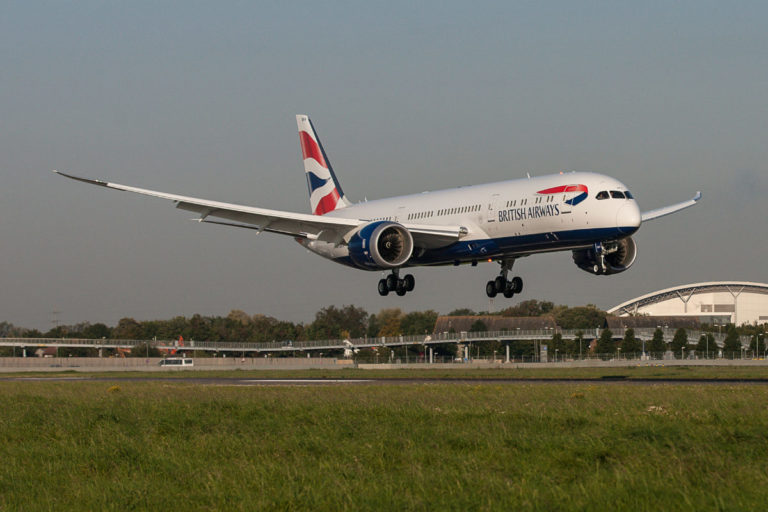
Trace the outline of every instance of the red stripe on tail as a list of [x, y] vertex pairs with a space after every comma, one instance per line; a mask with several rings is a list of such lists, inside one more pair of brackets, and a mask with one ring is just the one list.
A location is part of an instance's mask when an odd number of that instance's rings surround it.
[[303, 157], [305, 160], [309, 158], [316, 160], [322, 167], [328, 168], [322, 153], [316, 141], [305, 131], [300, 131], [300, 140]]
[[334, 188], [330, 193], [325, 196], [319, 201], [317, 206], [314, 212], [315, 215], [324, 215], [324, 214], [334, 210], [340, 198], [338, 191]]

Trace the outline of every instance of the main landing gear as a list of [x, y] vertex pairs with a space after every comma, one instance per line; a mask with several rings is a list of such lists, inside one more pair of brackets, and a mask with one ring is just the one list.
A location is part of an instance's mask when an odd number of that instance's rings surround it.
[[393, 269], [391, 274], [378, 282], [378, 291], [381, 296], [385, 296], [389, 294], [390, 290], [396, 292], [398, 296], [403, 296], [408, 292], [413, 291], [415, 284], [415, 279], [413, 275], [409, 274], [405, 275], [403, 278], [399, 278], [399, 269]]
[[495, 297], [498, 293], [502, 293], [507, 298], [511, 298], [513, 295], [521, 292], [523, 288], [523, 282], [521, 278], [517, 276], [508, 281], [507, 274], [511, 270], [515, 259], [501, 260], [501, 270], [500, 275], [493, 280], [487, 282], [486, 287], [486, 295], [491, 298]]

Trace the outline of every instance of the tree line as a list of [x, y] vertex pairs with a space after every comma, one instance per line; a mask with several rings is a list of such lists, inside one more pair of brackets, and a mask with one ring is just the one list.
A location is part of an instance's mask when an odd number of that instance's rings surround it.
[[[189, 317], [179, 316], [166, 320], [151, 320], [141, 321], [125, 317], [112, 327], [102, 323], [83, 323], [57, 326], [45, 332], [16, 326], [6, 321], [0, 322], [0, 337], [171, 340], [181, 337], [186, 340], [245, 342], [272, 342], [412, 335], [426, 335], [433, 332], [438, 313], [433, 310], [405, 312], [398, 308], [383, 309], [376, 314], [370, 314], [365, 309], [352, 305], [335, 306], [331, 305], [317, 311], [312, 322], [306, 323], [286, 321], [262, 314], [250, 315], [240, 310], [232, 310], [227, 316], [205, 316], [196, 314]], [[513, 317], [551, 316], [560, 328], [583, 330], [587, 333], [605, 326], [607, 313], [592, 305], [572, 307], [531, 299], [489, 315]], [[695, 345], [690, 344], [685, 329], [679, 329], [670, 345], [664, 342], [662, 331], [658, 328], [653, 340], [646, 344], [646, 352], [657, 354], [670, 350], [675, 354], [685, 354], [693, 346], [697, 354], [716, 351], [713, 335], [704, 335]], [[751, 350], [758, 354], [765, 354], [764, 326], [731, 326], [727, 327], [726, 345], [723, 352], [726, 357], [739, 356], [741, 348], [738, 336], [746, 334], [752, 336]], [[633, 329], [628, 329], [623, 340], [613, 341], [611, 331], [604, 331], [593, 351], [599, 354], [636, 354], [642, 352], [642, 343], [635, 338]], [[591, 339], [583, 336], [574, 340], [565, 340], [555, 332], [549, 346], [550, 355], [587, 355]], [[473, 343], [473, 355], [487, 356], [504, 351], [504, 346], [498, 342]], [[534, 345], [529, 342], [511, 343], [512, 355], [518, 357], [534, 355]], [[449, 316], [486, 315], [490, 313], [463, 308], [449, 312]], [[433, 347], [440, 355], [455, 355], [456, 344], [446, 344]], [[485, 331], [485, 324], [480, 319], [471, 326], [471, 331]], [[713, 332], [715, 326], [703, 326], [703, 330]]]
[[[128, 317], [120, 319], [115, 326], [84, 322], [72, 325], [59, 325], [45, 332], [16, 326], [6, 321], [0, 322], [0, 337], [113, 339], [162, 340], [178, 339], [179, 335], [188, 340], [259, 342], [370, 337], [427, 334], [433, 331], [439, 313], [433, 310], [405, 312], [398, 308], [382, 309], [378, 314], [370, 314], [363, 308], [352, 305], [335, 306], [331, 305], [317, 311], [314, 320], [308, 323], [286, 321], [262, 314], [250, 315], [240, 310], [232, 310], [227, 316], [204, 316], [196, 313], [190, 317], [179, 316], [165, 320], [153, 320], [139, 321]], [[496, 315], [512, 317], [552, 316], [560, 327], [570, 329], [602, 327], [605, 323], [606, 313], [593, 305], [574, 307], [558, 305], [548, 301], [528, 300], [496, 313], [478, 312], [465, 308], [457, 309], [447, 314], [451, 316], [468, 315]]]

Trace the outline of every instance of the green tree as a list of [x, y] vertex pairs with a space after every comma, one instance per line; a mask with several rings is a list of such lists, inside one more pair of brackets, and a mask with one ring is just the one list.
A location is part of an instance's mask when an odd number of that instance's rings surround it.
[[581, 330], [577, 330], [574, 338], [572, 342], [571, 353], [578, 354], [583, 357], [589, 350], [589, 346], [585, 345], [584, 338], [584, 332]]
[[68, 330], [66, 326], [57, 326], [43, 334], [43, 338], [63, 338], [68, 336]]
[[394, 308], [381, 310], [377, 316], [377, 323], [379, 327], [379, 330], [377, 334], [378, 337], [386, 337], [397, 336], [402, 333], [401, 326], [402, 311], [398, 308]]
[[598, 309], [593, 304], [582, 307], [569, 308], [565, 306], [557, 306], [552, 312], [555, 318], [557, 325], [564, 329], [590, 329], [601, 328], [605, 325], [606, 313]]
[[552, 356], [556, 356], [559, 358], [564, 357], [567, 351], [567, 347], [561, 333], [557, 332], [553, 334], [550, 344], [550, 348], [548, 350]]
[[653, 337], [648, 346], [648, 351], [657, 357], [661, 357], [667, 349], [666, 344], [664, 340], [664, 333], [661, 328], [657, 328], [654, 332]]
[[716, 355], [718, 350], [714, 337], [711, 333], [706, 333], [701, 335], [695, 348], [697, 356], [709, 358], [711, 354]]
[[688, 341], [687, 331], [683, 328], [678, 328], [675, 333], [670, 347], [675, 357], [683, 357], [683, 351], [687, 349]]
[[142, 339], [142, 327], [137, 321], [132, 318], [121, 318], [119, 321], [117, 326], [112, 330], [112, 336], [117, 339]]
[[517, 317], [538, 317], [550, 313], [554, 308], [554, 303], [547, 301], [540, 301], [533, 299], [529, 300], [523, 301], [516, 305], [505, 309], [500, 312], [500, 316]]
[[474, 311], [468, 308], [460, 308], [450, 312], [447, 316], [475, 316], [476, 314]]
[[411, 312], [403, 316], [401, 320], [401, 326], [403, 334], [408, 335], [428, 334], [433, 332], [438, 315], [438, 313], [432, 310], [426, 310], [428, 311], [416, 312]]
[[500, 354], [504, 350], [503, 345], [501, 342], [494, 340], [488, 340], [486, 341], [474, 341], [470, 343], [470, 353], [472, 357], [479, 356], [491, 356], [495, 354]]
[[373, 338], [377, 337], [380, 327], [377, 315], [370, 315], [368, 321], [367, 331], [367, 335], [369, 338]]
[[0, 337], [22, 337], [26, 329], [20, 328], [15, 326], [11, 323], [3, 320], [0, 324]]
[[728, 325], [727, 332], [723, 347], [723, 357], [734, 358], [741, 357], [741, 353], [742, 345], [737, 331], [734, 325]]
[[141, 343], [132, 347], [128, 357], [161, 357], [162, 355], [159, 349], [154, 346], [145, 343]]
[[456, 343], [441, 343], [439, 344], [432, 344], [428, 345], [433, 349], [435, 356], [442, 357], [448, 357], [453, 358], [457, 355], [458, 347]]
[[640, 353], [642, 349], [641, 341], [636, 338], [634, 329], [628, 328], [625, 332], [624, 338], [622, 340], [620, 345], [623, 353], [627, 356]]
[[596, 346], [596, 351], [598, 355], [605, 357], [614, 355], [616, 351], [616, 345], [612, 338], [613, 335], [610, 329], [604, 329], [601, 333]]
[[95, 339], [110, 338], [112, 334], [111, 333], [111, 329], [102, 323], [98, 323], [89, 325], [83, 329], [82, 334], [83, 338], [90, 339]]
[[249, 315], [241, 310], [231, 310], [227, 317], [227, 319], [235, 323], [242, 325], [246, 325], [250, 323], [251, 319]]
[[308, 328], [311, 337], [318, 339], [329, 339], [342, 338], [342, 332], [353, 338], [365, 336], [369, 314], [363, 308], [359, 308], [352, 305], [345, 306], [338, 308], [332, 305], [321, 309], [316, 313], [314, 322]]

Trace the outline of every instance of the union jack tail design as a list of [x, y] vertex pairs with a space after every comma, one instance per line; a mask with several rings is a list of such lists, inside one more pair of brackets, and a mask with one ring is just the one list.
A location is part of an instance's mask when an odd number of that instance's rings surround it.
[[305, 172], [307, 177], [312, 213], [316, 215], [323, 215], [331, 211], [347, 206], [351, 203], [345, 197], [311, 121], [307, 115], [296, 115]]

